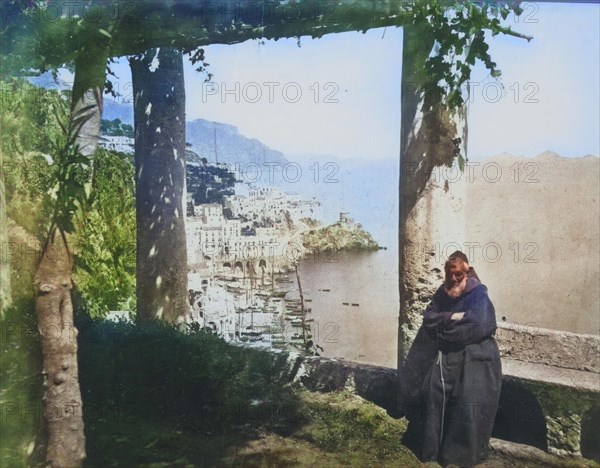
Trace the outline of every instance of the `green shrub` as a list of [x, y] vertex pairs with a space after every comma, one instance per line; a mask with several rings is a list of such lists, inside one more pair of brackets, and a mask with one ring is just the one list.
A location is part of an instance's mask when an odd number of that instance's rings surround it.
[[233, 346], [209, 331], [185, 332], [163, 322], [155, 322], [137, 325], [123, 321], [113, 322], [79, 316], [77, 322], [79, 337], [80, 380], [85, 414], [92, 417], [103, 411], [109, 414], [120, 413], [120, 417], [135, 420], [143, 419], [159, 421], [169, 420], [199, 428], [238, 424], [261, 417], [271, 420], [271, 415], [263, 408], [279, 404], [283, 397], [286, 372], [282, 371], [276, 357], [267, 352]]
[[136, 307], [135, 301], [136, 235], [134, 175], [133, 161], [127, 155], [100, 150], [96, 154], [94, 164], [94, 201], [84, 223], [77, 227], [75, 239], [75, 262], [74, 281], [90, 315], [103, 318], [110, 310], [126, 310], [133, 313]]

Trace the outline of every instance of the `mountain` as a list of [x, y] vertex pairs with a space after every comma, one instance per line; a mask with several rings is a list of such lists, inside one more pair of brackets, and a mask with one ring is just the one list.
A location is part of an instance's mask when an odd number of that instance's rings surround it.
[[283, 165], [288, 161], [281, 152], [271, 149], [255, 138], [251, 139], [242, 135], [235, 126], [209, 121], [202, 119], [198, 119], [186, 124], [186, 141], [191, 144], [191, 149], [201, 157], [205, 158], [210, 162], [224, 162], [241, 165], [253, 162], [261, 165], [265, 162], [275, 162]]
[[105, 97], [104, 102], [104, 106], [103, 110], [102, 119], [110, 120], [119, 119], [125, 124], [134, 125], [133, 106], [131, 103], [127, 104], [116, 102], [114, 99]]
[[[252, 162], [261, 165], [265, 162], [275, 162], [281, 164], [286, 164], [287, 160], [283, 153], [270, 148], [255, 138], [248, 138], [240, 134], [236, 126], [200, 119], [186, 123], [186, 141], [192, 146], [188, 148], [201, 158], [205, 158], [210, 162], [215, 162], [215, 138], [218, 162], [223, 162], [242, 165]], [[108, 98], [104, 101], [103, 118], [109, 120], [120, 119], [123, 123], [133, 125], [133, 107], [128, 104], [119, 103], [112, 99]]]

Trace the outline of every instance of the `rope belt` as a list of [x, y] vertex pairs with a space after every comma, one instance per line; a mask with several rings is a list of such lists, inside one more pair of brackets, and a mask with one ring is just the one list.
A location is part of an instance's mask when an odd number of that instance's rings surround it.
[[437, 364], [439, 364], [441, 382], [442, 384], [442, 392], [443, 396], [442, 405], [442, 412], [440, 426], [440, 431], [439, 444], [443, 443], [442, 442], [443, 436], [443, 432], [445, 413], [445, 382], [443, 373], [442, 360], [442, 351], [438, 349], [438, 355]]

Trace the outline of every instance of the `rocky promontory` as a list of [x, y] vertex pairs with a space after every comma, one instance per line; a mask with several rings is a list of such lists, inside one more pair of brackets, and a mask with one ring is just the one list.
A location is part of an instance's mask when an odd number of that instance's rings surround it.
[[308, 231], [302, 234], [302, 243], [304, 248], [311, 252], [330, 252], [346, 250], [376, 250], [380, 248], [369, 232], [365, 231], [360, 224], [339, 223]]

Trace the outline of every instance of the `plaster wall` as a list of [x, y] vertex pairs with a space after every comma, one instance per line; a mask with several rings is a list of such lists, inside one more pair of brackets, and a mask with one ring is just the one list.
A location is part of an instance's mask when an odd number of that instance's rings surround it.
[[533, 330], [544, 328], [596, 335], [600, 333], [600, 211], [599, 207], [600, 161], [598, 157], [564, 158], [546, 151], [533, 159], [504, 155], [481, 161], [471, 161], [464, 176], [467, 180], [466, 227], [465, 250], [483, 282], [488, 286], [498, 320], [519, 324]]

